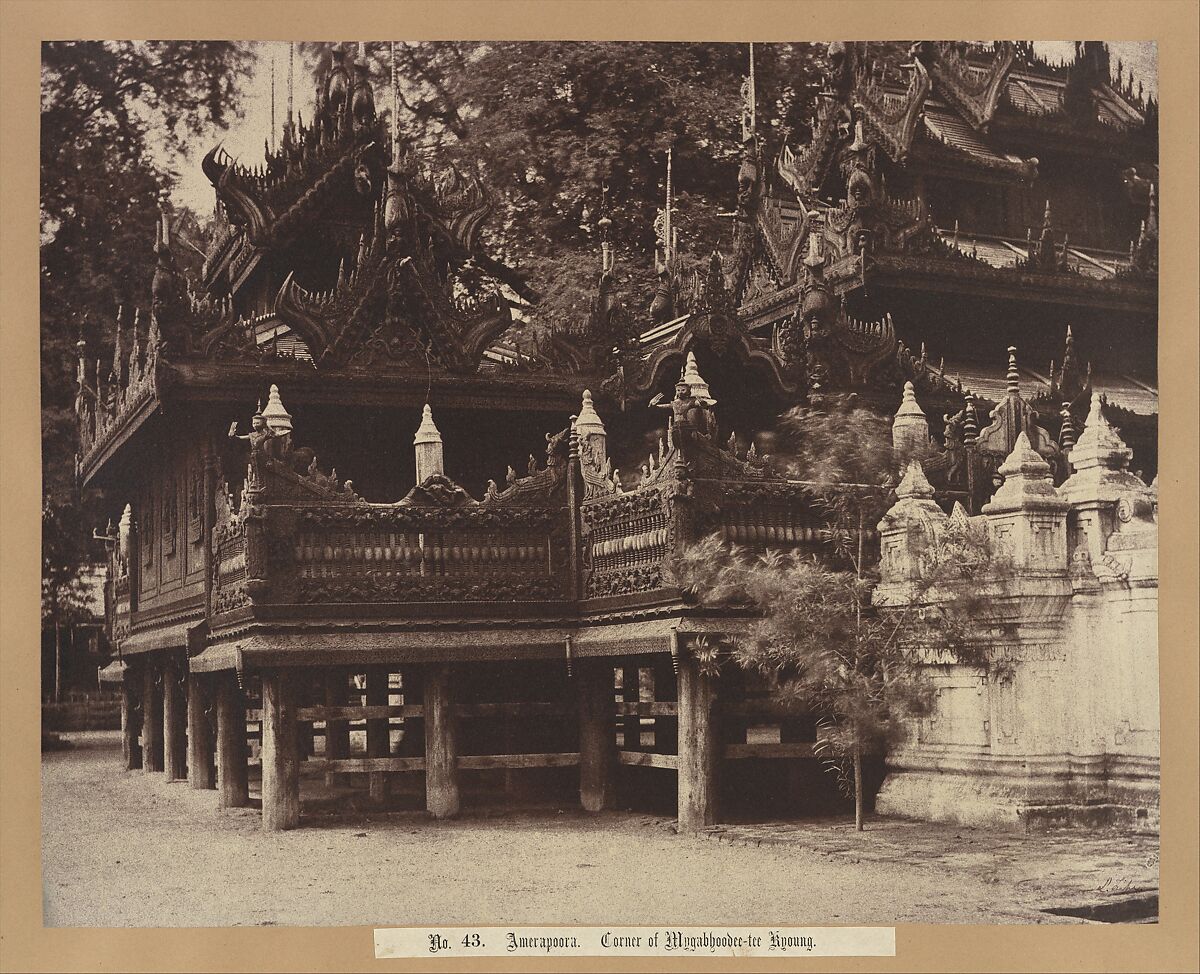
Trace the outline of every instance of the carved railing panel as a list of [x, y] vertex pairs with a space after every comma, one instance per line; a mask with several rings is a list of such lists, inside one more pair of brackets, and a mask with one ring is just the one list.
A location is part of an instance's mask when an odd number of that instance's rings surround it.
[[663, 566], [674, 542], [675, 533], [667, 491], [658, 486], [650, 486], [629, 492], [600, 497], [585, 503], [581, 509], [585, 597], [599, 597], [652, 591], [662, 587], [664, 578]]
[[332, 510], [313, 507], [297, 510], [290, 564], [273, 578], [272, 601], [277, 594], [301, 603], [340, 602], [552, 601], [566, 597], [565, 509], [486, 509], [478, 507], [448, 509], [387, 506]]

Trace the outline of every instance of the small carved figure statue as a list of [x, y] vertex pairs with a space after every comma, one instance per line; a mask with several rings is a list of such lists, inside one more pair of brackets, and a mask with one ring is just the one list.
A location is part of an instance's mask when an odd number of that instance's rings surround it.
[[247, 441], [250, 448], [249, 468], [252, 488], [261, 489], [265, 484], [265, 466], [270, 454], [270, 442], [278, 435], [268, 427], [260, 409], [253, 417], [251, 431], [245, 435], [237, 433], [238, 423], [235, 419], [231, 424], [228, 433], [229, 439], [238, 439]]
[[649, 403], [650, 407], [670, 410], [672, 415], [673, 436], [676, 443], [686, 442], [690, 438], [696, 436], [711, 438], [714, 429], [713, 418], [707, 402], [693, 395], [692, 389], [689, 383], [681, 381], [675, 385], [675, 398], [666, 403], [662, 394], [657, 394]]

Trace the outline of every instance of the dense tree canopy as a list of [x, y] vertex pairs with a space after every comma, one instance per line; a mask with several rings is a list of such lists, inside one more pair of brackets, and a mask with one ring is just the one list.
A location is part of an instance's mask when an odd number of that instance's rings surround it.
[[[733, 223], [719, 214], [733, 210], [741, 138], [742, 86], [749, 69], [749, 45], [710, 43], [592, 42], [436, 42], [395, 44], [401, 131], [406, 144], [429, 164], [478, 172], [498, 204], [486, 241], [495, 256], [517, 268], [540, 298], [536, 321], [556, 328], [584, 316], [600, 266], [593, 219], [606, 189], [621, 291], [631, 309], [644, 310], [652, 291], [655, 216], [664, 199], [667, 150], [674, 156], [675, 219], [684, 271], [702, 264], [713, 250], [732, 245]], [[759, 132], [768, 160], [784, 138], [806, 138], [824, 56], [823, 44], [755, 44]], [[378, 106], [387, 109], [391, 102], [391, 46], [368, 44]], [[304, 52], [318, 75], [328, 62], [329, 46], [312, 44]]]
[[[41, 99], [41, 254], [40, 307], [44, 514], [43, 548], [54, 553], [55, 578], [68, 581], [72, 562], [86, 559], [90, 519], [82, 515], [73, 473], [78, 434], [73, 407], [77, 341], [81, 328], [92, 357], [101, 357], [101, 338], [107, 345], [118, 306], [148, 308], [158, 196], [173, 186], [181, 151], [189, 138], [227, 124], [237, 111], [240, 80], [246, 75], [252, 58], [246, 45], [224, 42], [104, 42], [47, 42], [43, 47]], [[197, 237], [202, 232], [193, 217], [177, 215]]]

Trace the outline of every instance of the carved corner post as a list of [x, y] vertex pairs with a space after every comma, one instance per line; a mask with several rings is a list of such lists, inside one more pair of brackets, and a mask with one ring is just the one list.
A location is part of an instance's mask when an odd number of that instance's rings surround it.
[[716, 772], [718, 743], [714, 716], [717, 686], [716, 676], [703, 672], [692, 653], [680, 653], [678, 664], [678, 826], [679, 833], [695, 832], [716, 824]]
[[262, 769], [262, 826], [267, 832], [297, 828], [300, 820], [299, 770], [295, 676], [287, 669], [277, 668], [262, 673], [262, 738], [261, 747]]
[[211, 620], [213, 614], [212, 595], [215, 571], [215, 561], [213, 549], [213, 536], [216, 518], [215, 505], [215, 497], [217, 486], [217, 459], [215, 446], [211, 435], [206, 438], [203, 456], [203, 486], [204, 494], [202, 514], [203, 521], [202, 532], [205, 608], [207, 618]]
[[162, 674], [163, 692], [163, 736], [164, 768], [167, 781], [184, 780], [187, 776], [187, 707], [182, 685], [184, 678], [184, 671], [178, 660], [171, 656], [164, 665]]
[[457, 770], [457, 732], [454, 705], [453, 671], [448, 664], [433, 664], [424, 673], [424, 713], [426, 760], [426, 802], [429, 813], [436, 818], [454, 817], [461, 809]]
[[160, 684], [160, 668], [158, 663], [151, 655], [147, 653], [143, 669], [143, 769], [147, 772], [162, 772], [164, 768], [163, 727], [163, 690]]
[[582, 536], [580, 503], [584, 495], [578, 433], [576, 429], [577, 416], [572, 415], [570, 422], [569, 447], [566, 482], [567, 510], [569, 520], [568, 535], [568, 554], [569, 564], [568, 597], [572, 600], [578, 600], [583, 594], [582, 563]]
[[[344, 719], [331, 719], [327, 716], [325, 722], [325, 756], [327, 760], [340, 760], [348, 758], [350, 753], [350, 722]], [[348, 675], [345, 669], [337, 666], [325, 672], [325, 703], [327, 714], [330, 708], [338, 708], [346, 706], [348, 694]], [[344, 780], [339, 772], [326, 772], [326, 785], [332, 787]]]
[[[366, 749], [368, 758], [387, 758], [390, 753], [390, 716], [371, 717], [366, 720]], [[366, 706], [387, 708], [389, 704], [389, 672], [386, 666], [372, 666], [366, 670]], [[374, 802], [385, 802], [390, 791], [390, 781], [388, 773], [372, 771], [368, 776], [370, 798]]]
[[121, 722], [123, 767], [128, 771], [142, 768], [142, 749], [139, 743], [139, 736], [142, 729], [141, 694], [145, 691], [139, 687], [141, 674], [135, 674], [127, 668], [121, 688]]
[[187, 738], [188, 750], [187, 759], [189, 783], [193, 789], [210, 790], [216, 788], [216, 774], [213, 741], [207, 712], [211, 704], [211, 679], [208, 675], [190, 671], [187, 678]]
[[222, 808], [243, 807], [249, 805], [245, 700], [234, 669], [216, 673], [217, 748], [218, 762], [219, 803]]
[[580, 801], [585, 810], [594, 812], [613, 807], [615, 799], [616, 746], [614, 728], [614, 702], [613, 669], [611, 663], [602, 658], [579, 660], [576, 666], [580, 722], [579, 734], [580, 748]]

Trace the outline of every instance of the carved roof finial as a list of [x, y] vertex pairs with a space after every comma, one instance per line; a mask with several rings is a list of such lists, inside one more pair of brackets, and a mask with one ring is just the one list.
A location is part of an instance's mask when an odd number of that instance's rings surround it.
[[689, 351], [686, 360], [679, 382], [689, 385], [692, 396], [710, 405], [715, 405], [716, 401], [711, 396], [708, 384], [699, 373], [694, 351]]
[[973, 394], [968, 393], [964, 410], [963, 435], [964, 444], [973, 445], [977, 442], [979, 430], [975, 398]]
[[115, 326], [114, 352], [110, 379], [119, 386], [121, 384], [124, 364], [124, 357], [122, 343], [123, 317], [123, 304], [118, 309]]
[[1068, 402], [1063, 402], [1061, 412], [1062, 423], [1060, 435], [1060, 447], [1063, 452], [1067, 453], [1071, 451], [1075, 444], [1075, 433], [1073, 421], [1070, 411]]
[[427, 403], [423, 407], [422, 419], [413, 439], [416, 462], [416, 479], [418, 486], [434, 475], [444, 475], [443, 444], [441, 434], [434, 422], [431, 406]]
[[916, 399], [914, 384], [910, 381], [905, 381], [902, 396], [902, 402], [896, 414], [897, 417], [904, 416], [920, 416], [924, 418], [925, 414]]
[[261, 410], [261, 414], [271, 430], [279, 434], [292, 432], [292, 417], [286, 410], [281, 400], [278, 385], [272, 384], [269, 389], [268, 402], [266, 408]]
[[606, 430], [602, 421], [595, 409], [591, 391], [585, 389], [582, 394], [580, 411], [574, 423], [574, 429], [578, 436], [583, 437], [594, 434], [605, 435]]
[[441, 434], [434, 421], [430, 404], [426, 403], [423, 408], [421, 423], [414, 435], [414, 446], [426, 443], [442, 443]]
[[1020, 394], [1019, 383], [1020, 378], [1016, 358], [1016, 352], [1017, 350], [1015, 346], [1008, 346], [1008, 365], [1006, 377], [1007, 385], [1007, 393], [1009, 397], [1015, 398], [1019, 398]]

